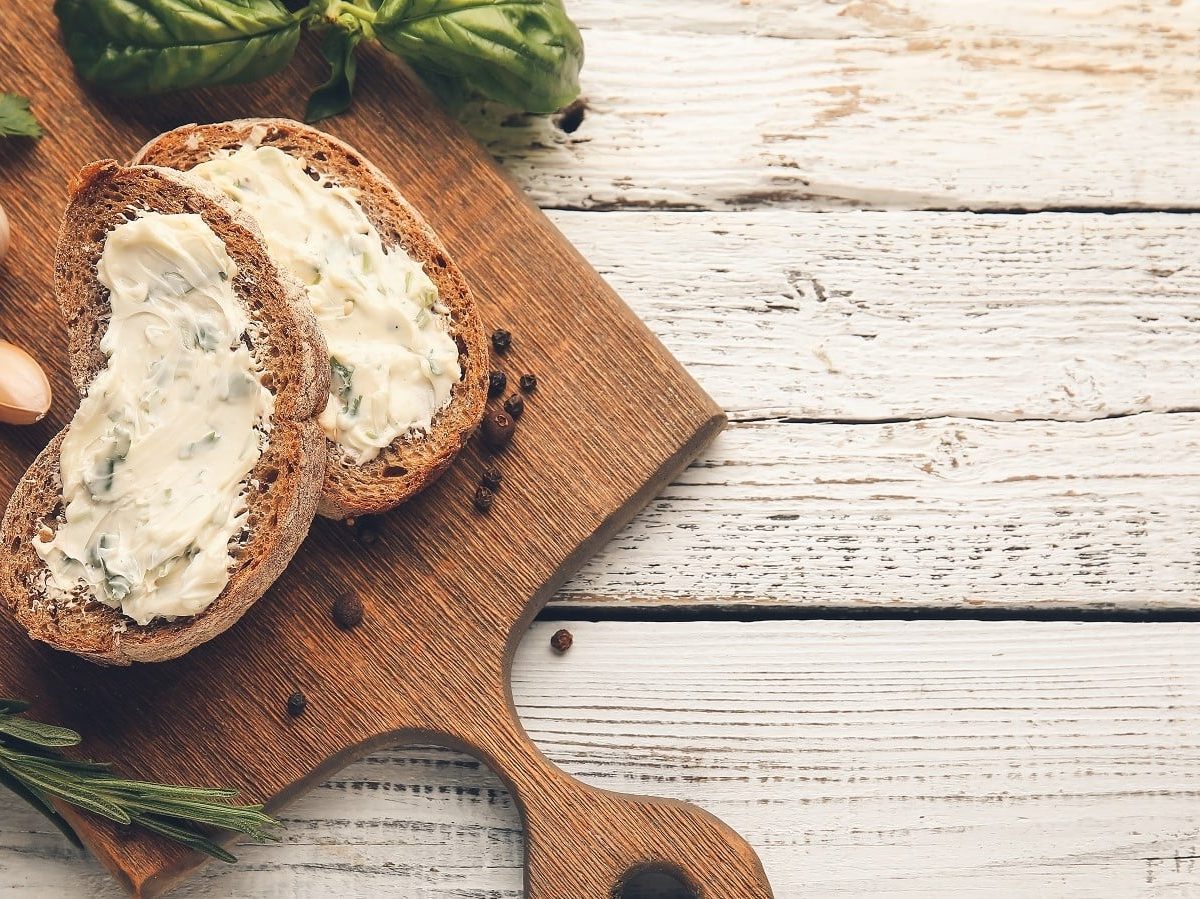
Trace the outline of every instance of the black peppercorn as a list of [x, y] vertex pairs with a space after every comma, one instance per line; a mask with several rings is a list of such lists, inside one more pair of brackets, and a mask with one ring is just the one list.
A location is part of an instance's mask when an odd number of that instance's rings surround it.
[[519, 380], [519, 387], [521, 391], [527, 394], [534, 392], [537, 388], [537, 377], [531, 373], [526, 373], [521, 376]]
[[521, 395], [514, 393], [504, 402], [504, 410], [515, 420], [519, 419], [523, 414], [524, 410], [524, 401]]
[[288, 698], [287, 703], [287, 712], [293, 717], [297, 717], [303, 714], [307, 707], [307, 701], [303, 693], [296, 689]]
[[569, 650], [573, 644], [573, 636], [569, 630], [561, 629], [554, 633], [551, 639], [551, 646], [557, 653], [562, 654]]
[[477, 488], [474, 497], [474, 506], [477, 511], [485, 514], [489, 512], [493, 504], [495, 494], [487, 486], [481, 486]]
[[488, 394], [489, 398], [495, 398], [503, 393], [507, 385], [507, 378], [504, 372], [500, 371], [492, 371], [489, 373]]
[[501, 473], [498, 469], [492, 468], [484, 472], [481, 478], [481, 482], [482, 486], [493, 492], [499, 490], [502, 479]]
[[495, 450], [501, 450], [511, 442], [515, 428], [515, 423], [512, 417], [504, 411], [495, 410], [486, 414], [483, 421], [483, 437], [489, 447]]
[[492, 345], [495, 352], [502, 355], [507, 353], [511, 347], [512, 343], [512, 336], [509, 331], [502, 329], [496, 329], [492, 335]]
[[361, 599], [355, 594], [351, 592], [340, 594], [335, 600], [332, 607], [332, 617], [336, 625], [343, 630], [351, 629], [362, 622], [364, 615], [364, 609]]

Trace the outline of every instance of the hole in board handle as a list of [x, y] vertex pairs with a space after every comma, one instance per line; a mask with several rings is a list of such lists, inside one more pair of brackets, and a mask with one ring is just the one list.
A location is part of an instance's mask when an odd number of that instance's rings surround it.
[[690, 883], [690, 879], [674, 866], [664, 863], [649, 863], [636, 866], [626, 873], [612, 890], [612, 899], [702, 899], [700, 892]]

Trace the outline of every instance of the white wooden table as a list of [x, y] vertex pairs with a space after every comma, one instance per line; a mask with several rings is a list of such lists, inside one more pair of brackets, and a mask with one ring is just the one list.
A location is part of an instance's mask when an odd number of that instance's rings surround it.
[[[575, 130], [474, 106], [462, 118], [729, 411], [732, 428], [565, 589], [522, 647], [514, 689], [527, 726], [553, 759], [590, 783], [698, 801], [740, 829], [759, 849], [779, 896], [1200, 896], [1200, 217], [1200, 1], [964, 3], [952, 0], [569, 0], [587, 39], [586, 112]], [[284, 843], [243, 849], [237, 867], [211, 866], [177, 895], [513, 899], [521, 895], [522, 838], [518, 812], [496, 778], [470, 759], [442, 751], [402, 749], [369, 757], [288, 810]], [[119, 895], [102, 872], [15, 801], [0, 797], [0, 891], [12, 896]], [[576, 647], [557, 658], [547, 645], [564, 618]]]

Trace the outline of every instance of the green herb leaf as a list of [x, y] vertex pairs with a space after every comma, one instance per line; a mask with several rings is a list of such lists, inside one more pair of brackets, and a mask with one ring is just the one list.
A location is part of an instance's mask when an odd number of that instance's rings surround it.
[[104, 781], [104, 788], [111, 792], [115, 791], [138, 797], [157, 797], [171, 801], [192, 801], [216, 798], [233, 798], [238, 794], [234, 789], [183, 787], [171, 785], [125, 780], [113, 777]]
[[0, 138], [9, 136], [38, 138], [42, 136], [42, 129], [30, 110], [30, 101], [22, 96], [10, 93], [0, 93]]
[[331, 392], [339, 399], [343, 406], [348, 408], [352, 402], [354, 368], [345, 366], [335, 358], [331, 358]]
[[62, 27], [68, 54], [83, 78], [113, 92], [125, 94], [151, 94], [203, 86], [254, 81], [281, 69], [291, 59], [299, 39], [301, 21], [308, 12], [291, 13], [279, 0], [56, 0], [54, 9]]
[[23, 718], [18, 718], [5, 715], [0, 717], [0, 732], [32, 745], [45, 748], [57, 748], [75, 746], [81, 742], [81, 736], [75, 731]]
[[53, 796], [64, 800], [74, 806], [120, 823], [127, 824], [131, 821], [130, 815], [118, 805], [94, 794], [94, 792], [79, 784], [72, 786], [51, 775], [32, 767], [14, 768], [9, 764], [0, 762], [7, 771], [22, 782], [27, 788], [43, 795]]
[[150, 815], [138, 815], [133, 818], [135, 823], [146, 829], [227, 863], [236, 863], [237, 858], [215, 842], [194, 831], [174, 825]]
[[331, 68], [330, 79], [311, 96], [305, 116], [312, 123], [344, 111], [350, 105], [356, 72], [355, 49], [362, 40], [377, 38], [390, 50], [406, 59], [441, 96], [465, 96], [473, 92], [531, 112], [552, 112], [574, 99], [579, 93], [578, 77], [584, 54], [580, 34], [565, 12], [562, 0], [308, 0], [125, 0], [55, 0], [54, 9], [61, 23], [68, 53], [82, 78], [116, 93], [137, 95], [256, 80], [281, 69], [293, 56], [303, 24], [326, 30], [322, 51]]
[[30, 790], [6, 771], [0, 768], [0, 785], [5, 786], [36, 809], [72, 843], [78, 848], [83, 849], [82, 843], [76, 833], [58, 813], [50, 803], [37, 793]]
[[350, 106], [355, 82], [357, 66], [355, 51], [364, 34], [359, 30], [347, 31], [332, 27], [327, 31], [322, 44], [322, 54], [331, 66], [331, 77], [311, 95], [306, 108], [305, 122], [314, 123], [346, 111]]
[[66, 729], [15, 716], [29, 706], [20, 700], [0, 699], [0, 782], [34, 806], [77, 844], [77, 838], [55, 810], [51, 798], [121, 823], [131, 823], [225, 861], [235, 862], [235, 858], [196, 825], [246, 834], [257, 840], [277, 839], [278, 821], [264, 811], [262, 805], [234, 805], [228, 801], [237, 795], [234, 790], [170, 785], [123, 779], [113, 776], [102, 763], [64, 759], [52, 749], [79, 743], [79, 734]]
[[463, 83], [456, 79], [418, 64], [411, 64], [412, 68], [443, 106], [454, 114], [458, 114], [474, 95]]
[[514, 107], [537, 113], [551, 113], [575, 98], [579, 92], [578, 76], [584, 57], [581, 35], [566, 13], [561, 0], [383, 0], [372, 27], [383, 45], [423, 70], [458, 79], [481, 94]]

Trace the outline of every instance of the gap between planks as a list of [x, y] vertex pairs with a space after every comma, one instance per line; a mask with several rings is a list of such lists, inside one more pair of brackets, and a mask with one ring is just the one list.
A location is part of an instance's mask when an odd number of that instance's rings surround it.
[[952, 419], [873, 426], [796, 426], [762, 424], [733, 427], [590, 561], [559, 595], [560, 601], [592, 607], [603, 601], [618, 605], [773, 604], [800, 607], [1016, 609], [1194, 610], [1200, 590], [1195, 534], [1200, 532], [1200, 414], [1137, 415], [1090, 422], [965, 422]]
[[980, 216], [956, 213], [825, 213], [774, 210], [740, 214], [558, 213], [552, 218], [738, 422], [564, 588], [559, 602], [583, 610], [741, 605], [801, 616], [820, 609], [957, 609], [1087, 617], [1188, 613], [1200, 592], [1195, 536], [1200, 529], [1200, 416], [1184, 410], [1200, 408], [1200, 233], [1186, 217], [1157, 214]]
[[772, 416], [730, 416], [729, 421], [733, 426], [772, 423], [783, 425], [854, 425], [871, 426], [901, 424], [917, 422], [931, 422], [955, 420], [965, 422], [989, 422], [1002, 421], [1014, 423], [1102, 421], [1128, 418], [1136, 416], [1182, 414], [1200, 412], [1200, 407], [1182, 407], [1107, 413], [1081, 418], [1076, 416], [1058, 417], [1051, 415], [1005, 418], [965, 415], [923, 415], [904, 417], [869, 419], [780, 417]]
[[[572, 774], [606, 788], [696, 801], [742, 831], [759, 850], [780, 898], [892, 895], [1007, 897], [1017, 895], [1168, 897], [1188, 894], [1200, 880], [1196, 802], [1200, 794], [1196, 736], [1200, 729], [1200, 625], [931, 622], [794, 622], [645, 625], [570, 623], [576, 644], [565, 656], [553, 656], [547, 643], [559, 621], [536, 625], [520, 648], [514, 672], [514, 695], [525, 725], [547, 754]], [[238, 866], [211, 865], [173, 896], [262, 895], [300, 897], [401, 895], [417, 899], [520, 899], [523, 844], [518, 812], [498, 780], [470, 758], [434, 750], [396, 749], [355, 763], [288, 809], [284, 843], [241, 847]], [[15, 899], [55, 895], [120, 896], [94, 863], [74, 855], [55, 831], [12, 799], [2, 799], [6, 825], [0, 833], [0, 882]]]
[[552, 219], [734, 419], [788, 418], [819, 421], [899, 421], [947, 417], [1008, 421], [1023, 419], [1085, 421], [1136, 412], [1200, 408], [1200, 232], [1187, 217], [1160, 214], [979, 216], [963, 213], [813, 213], [773, 210], [739, 214], [555, 213]]
[[1186, 177], [1200, 125], [1197, 0], [1166, 4], [967, 4], [946, 0], [660, 0], [649, 13], [635, 5], [573, 0], [569, 8], [584, 30], [589, 53], [582, 80], [588, 108], [570, 133], [547, 121], [472, 103], [461, 112], [463, 121], [540, 204], [553, 208], [654, 209], [853, 208], [1016, 210], [1198, 209], [1200, 194]]
[[[1176, 207], [1145, 205], [1111, 206], [1096, 205], [972, 208], [961, 205], [915, 205], [908, 207], [890, 207], [848, 204], [825, 208], [798, 207], [796, 211], [818, 215], [842, 213], [850, 211], [875, 212], [959, 213], [979, 216], [1002, 215], [1008, 216], [1031, 215], [1069, 215], [1088, 214], [1114, 216], [1144, 213], [1156, 213], [1186, 217], [1200, 213], [1200, 207]], [[680, 215], [712, 213], [714, 210], [704, 206], [660, 204], [649, 206], [619, 203], [582, 205], [540, 203], [538, 208], [547, 213], [587, 212], [592, 213], [654, 213]], [[727, 215], [738, 215], [771, 209], [787, 209], [788, 205], [764, 203], [726, 210]]]
[[939, 622], [962, 621], [1097, 623], [1200, 623], [1200, 608], [1134, 609], [1076, 608], [1068, 606], [1055, 606], [1048, 608], [964, 608], [956, 606], [928, 606], [893, 608], [877, 606], [796, 606], [784, 604], [756, 604], [733, 598], [725, 605], [711, 598], [689, 605], [679, 600], [669, 605], [618, 605], [602, 601], [587, 606], [585, 597], [580, 596], [547, 608], [537, 618], [538, 623], [548, 621], [673, 623], [728, 622], [746, 623], [776, 621], [895, 621]]

